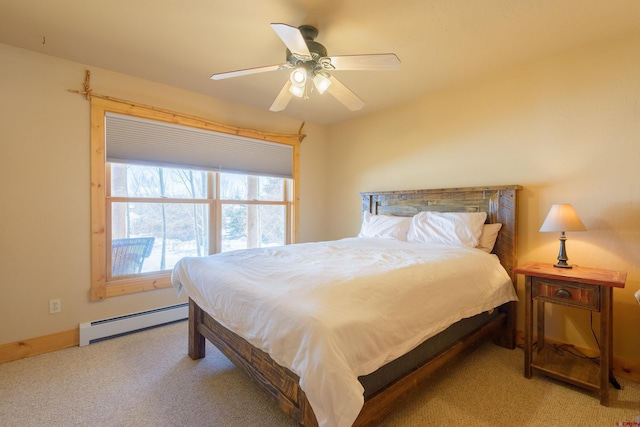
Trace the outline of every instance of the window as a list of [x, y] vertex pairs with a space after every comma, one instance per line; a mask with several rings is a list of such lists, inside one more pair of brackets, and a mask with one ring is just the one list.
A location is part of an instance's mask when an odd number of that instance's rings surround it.
[[[208, 132], [212, 122], [171, 113], [164, 117], [155, 110], [93, 98], [92, 103], [92, 300], [129, 293], [169, 287], [171, 270], [178, 260], [186, 256], [201, 256], [230, 250], [288, 244], [295, 241], [296, 197], [295, 188], [299, 142], [298, 135], [274, 135], [258, 140], [247, 137], [237, 137], [244, 131], [236, 129], [228, 137], [220, 132]], [[121, 113], [125, 107], [128, 114], [135, 113], [133, 118]]]
[[123, 276], [142, 273], [156, 272], [171, 269], [178, 260], [185, 256], [201, 256], [209, 254], [210, 216], [212, 201], [206, 196], [212, 192], [208, 189], [208, 172], [181, 169], [109, 163], [106, 168], [111, 177], [110, 191], [107, 197], [107, 211], [111, 214], [108, 221], [112, 259], [107, 261], [108, 280]]
[[[172, 269], [179, 259], [186, 256], [202, 256], [222, 251], [280, 245], [290, 242], [287, 232], [287, 210], [289, 205], [286, 190], [290, 185], [290, 179], [209, 172], [195, 170], [125, 164], [107, 163], [107, 172], [111, 177], [107, 200], [107, 210], [110, 214], [109, 229], [112, 256], [107, 266], [108, 280], [114, 280], [119, 277]], [[220, 229], [212, 223], [212, 212], [221, 212]], [[220, 197], [210, 197], [214, 192], [215, 182], [219, 182]]]
[[287, 201], [291, 199], [287, 194], [291, 181], [279, 178], [229, 174], [219, 174], [220, 179], [221, 226], [220, 251], [282, 245], [290, 241], [287, 231]]

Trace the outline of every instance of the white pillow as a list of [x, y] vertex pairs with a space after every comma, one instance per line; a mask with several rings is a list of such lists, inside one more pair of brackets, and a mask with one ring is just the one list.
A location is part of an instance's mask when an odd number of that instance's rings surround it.
[[445, 212], [446, 213], [426, 211], [428, 212], [421, 212], [413, 217], [409, 228], [407, 240], [410, 242], [447, 244], [475, 248], [478, 243], [486, 217], [486, 212], [469, 213]]
[[363, 220], [360, 232], [358, 237], [381, 238], [393, 239], [403, 241], [407, 241], [407, 234], [411, 221], [411, 217], [405, 217], [385, 215], [374, 215], [367, 211], [365, 211], [363, 215]]
[[481, 236], [480, 235], [479, 242], [477, 248], [482, 250], [488, 253], [491, 253], [495, 245], [496, 240], [499, 232], [502, 226], [502, 223], [494, 223], [490, 224], [484, 224]]

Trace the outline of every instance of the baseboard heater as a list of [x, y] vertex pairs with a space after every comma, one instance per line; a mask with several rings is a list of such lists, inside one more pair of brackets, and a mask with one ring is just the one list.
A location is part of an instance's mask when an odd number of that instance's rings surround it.
[[89, 322], [81, 323], [79, 329], [79, 345], [84, 346], [104, 340], [164, 325], [175, 322], [184, 320], [188, 318], [188, 303], [179, 304], [145, 311]]

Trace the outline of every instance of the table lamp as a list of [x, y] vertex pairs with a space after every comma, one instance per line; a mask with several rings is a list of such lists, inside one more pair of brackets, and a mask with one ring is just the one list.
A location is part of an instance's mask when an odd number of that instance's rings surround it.
[[559, 262], [553, 267], [564, 268], [573, 268], [567, 263], [568, 259], [565, 246], [566, 238], [565, 231], [585, 231], [586, 228], [575, 211], [571, 204], [557, 204], [552, 206], [546, 218], [539, 231], [542, 232], [561, 232], [560, 241], [560, 250], [557, 258]]

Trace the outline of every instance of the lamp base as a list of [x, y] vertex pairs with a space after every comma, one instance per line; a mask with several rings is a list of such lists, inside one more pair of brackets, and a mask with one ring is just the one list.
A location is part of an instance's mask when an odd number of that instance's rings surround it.
[[557, 258], [558, 262], [553, 266], [559, 268], [572, 268], [572, 265], [567, 263], [568, 259], [566, 252], [565, 244], [566, 240], [565, 232], [563, 230], [559, 239], [560, 241], [560, 248], [559, 253]]
[[566, 268], [568, 269], [573, 268], [573, 265], [565, 264], [567, 263], [561, 264], [563, 263], [561, 263], [554, 264], [554, 267], [559, 268]]

